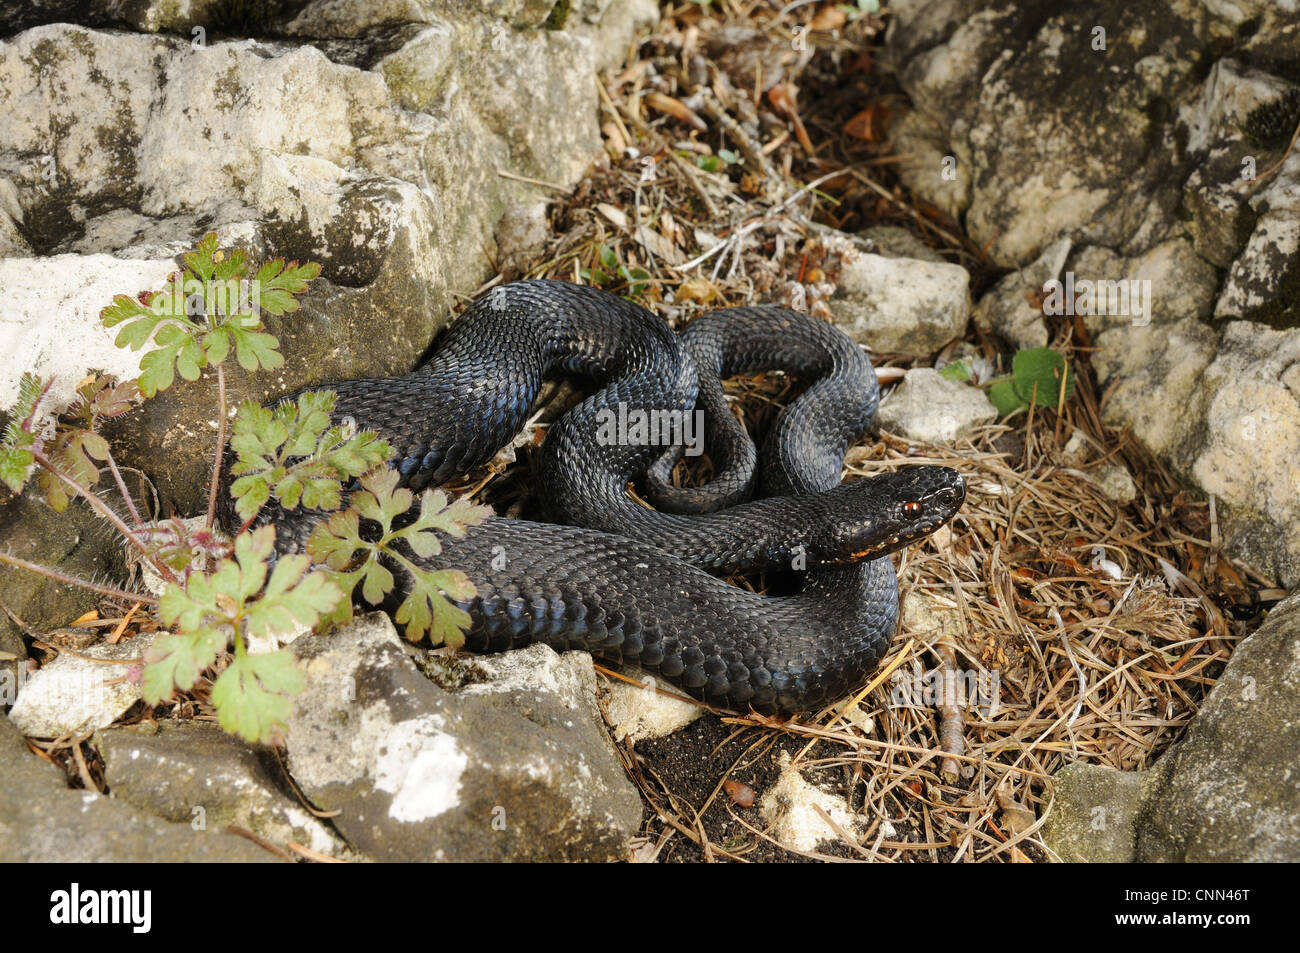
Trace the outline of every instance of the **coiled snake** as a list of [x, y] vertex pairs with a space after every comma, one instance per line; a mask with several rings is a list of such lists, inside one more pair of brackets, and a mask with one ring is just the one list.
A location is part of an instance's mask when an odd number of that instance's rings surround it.
[[[919, 466], [840, 485], [844, 452], [873, 422], [878, 396], [876, 377], [862, 349], [833, 327], [800, 313], [768, 306], [710, 311], [678, 335], [655, 314], [609, 293], [559, 281], [524, 281], [497, 287], [479, 297], [453, 325], [429, 362], [407, 376], [327, 384], [339, 394], [334, 416], [378, 432], [396, 448], [394, 460], [407, 485], [422, 489], [487, 461], [522, 428], [544, 378], [564, 374], [591, 379], [599, 389], [551, 426], [540, 454], [538, 495], [552, 523], [492, 517], [460, 539], [447, 540], [436, 566], [466, 571], [478, 594], [462, 604], [473, 620], [465, 646], [472, 651], [500, 651], [542, 640], [558, 650], [583, 649], [603, 659], [636, 664], [708, 703], [765, 714], [817, 709], [859, 688], [884, 654], [898, 621], [897, 580], [888, 553], [935, 530], [958, 512], [965, 486], [955, 470]], [[812, 385], [780, 415], [759, 456], [727, 407], [719, 377], [762, 369], [783, 369]], [[705, 415], [705, 446], [720, 476], [709, 488], [681, 491], [666, 485], [672, 461], [650, 427], [627, 427], [626, 421], [680, 421], [698, 405]], [[751, 594], [708, 572], [807, 569], [802, 592], [776, 597]], [[311, 531], [311, 515], [274, 514], [281, 549], [298, 547]], [[628, 484], [640, 480], [661, 509], [648, 509], [627, 495]], [[741, 503], [757, 482], [762, 498]]]

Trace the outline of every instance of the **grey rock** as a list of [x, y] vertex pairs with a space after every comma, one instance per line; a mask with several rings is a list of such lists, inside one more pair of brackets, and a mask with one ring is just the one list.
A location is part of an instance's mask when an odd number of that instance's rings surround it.
[[[59, 567], [66, 573], [80, 578], [121, 579], [125, 571], [122, 547], [113, 529], [80, 502], [73, 500], [63, 514], [56, 513], [31, 491], [16, 499], [0, 487], [0, 537], [12, 555], [40, 564]], [[94, 606], [98, 596], [80, 587], [69, 585], [17, 568], [0, 565], [0, 599], [33, 632], [42, 632], [66, 625]], [[6, 613], [0, 612], [0, 650], [26, 657], [20, 631]], [[11, 664], [0, 660], [0, 680]], [[0, 698], [0, 705], [13, 703], [13, 696]]]
[[1094, 365], [1104, 386], [1113, 387], [1103, 411], [1107, 421], [1128, 424], [1138, 438], [1157, 455], [1188, 469], [1203, 443], [1205, 415], [1210, 399], [1203, 377], [1215, 354], [1220, 334], [1196, 319], [1190, 318], [1170, 324], [1122, 325], [1098, 334], [1095, 339], [1100, 349], [1094, 356]]
[[27, 736], [53, 738], [70, 733], [91, 731], [106, 727], [142, 698], [140, 679], [141, 659], [153, 641], [153, 634], [141, 634], [127, 641], [86, 647], [76, 652], [64, 652], [27, 677], [9, 714], [10, 719]]
[[1137, 496], [1137, 489], [1131, 474], [1125, 467], [1115, 465], [1099, 467], [1091, 474], [1097, 485], [1107, 497], [1114, 501], [1126, 504], [1134, 501]]
[[1239, 147], [1218, 146], [1210, 151], [1203, 163], [1193, 169], [1184, 185], [1183, 203], [1190, 214], [1187, 229], [1193, 240], [1196, 253], [1220, 269], [1229, 267], [1244, 247], [1254, 227], [1255, 214], [1247, 200], [1248, 194], [1241, 189], [1242, 151]]
[[1040, 299], [1047, 281], [1060, 280], [1071, 246], [1070, 239], [1062, 239], [1048, 246], [1034, 262], [1005, 276], [996, 286], [981, 297], [973, 312], [974, 321], [982, 329], [994, 332], [1016, 347], [1022, 349], [1046, 346], [1049, 340], [1041, 306], [1035, 307], [1034, 302]]
[[91, 862], [264, 862], [276, 860], [275, 856], [245, 839], [222, 831], [196, 831], [188, 824], [170, 823], [108, 796], [91, 791], [69, 789], [65, 775], [58, 768], [40, 760], [28, 750], [19, 731], [8, 718], [0, 717], [0, 862], [86, 863]]
[[654, 679], [644, 673], [636, 673], [641, 685], [637, 686], [618, 681], [611, 681], [608, 687], [607, 716], [617, 742], [648, 740], [664, 737], [696, 721], [706, 710], [692, 700], [682, 698], [676, 689], [671, 686], [659, 692]]
[[[300, 34], [359, 38], [353, 46], [375, 44], [360, 68], [331, 60], [315, 46], [259, 41], [188, 43], [188, 37], [113, 33], [63, 23], [37, 27], [0, 42], [0, 211], [18, 234], [0, 243], [21, 256], [0, 263], [5, 289], [25, 289], [6, 302], [4, 331], [16, 337], [0, 364], [0, 409], [10, 405], [20, 371], [41, 368], [68, 390], [91, 366], [131, 376], [138, 356], [116, 351], [97, 314], [113, 295], [158, 288], [177, 255], [208, 229], [259, 260], [277, 256], [321, 261], [325, 270], [302, 312], [267, 321], [287, 360], [279, 372], [252, 377], [231, 366], [230, 400], [271, 397], [330, 379], [385, 375], [408, 371], [449, 316], [456, 294], [473, 290], [486, 275], [495, 222], [510, 202], [534, 203], [551, 194], [519, 177], [572, 185], [601, 148], [592, 73], [621, 59], [634, 31], [658, 16], [650, 0], [584, 5], [566, 30], [531, 30], [550, 7], [532, 4], [476, 13], [451, 3], [310, 3], [296, 18]], [[123, 461], [150, 471], [163, 497], [185, 514], [201, 507], [215, 427], [211, 382], [183, 383], [109, 428]], [[114, 11], [146, 29], [170, 29], [201, 13], [161, 4], [118, 4]], [[60, 367], [44, 367], [46, 338], [60, 341]], [[374, 27], [412, 23], [415, 33], [382, 36]]]
[[1063, 861], [1081, 863], [1128, 863], [1134, 859], [1134, 821], [1140, 805], [1145, 772], [1125, 772], [1109, 767], [1076, 762], [1063, 767], [1053, 776], [1054, 798], [1043, 828], [1043, 840]]
[[1231, 322], [1225, 327], [1214, 359], [1206, 368], [1200, 385], [1206, 404], [1204, 429], [1190, 470], [1199, 484], [1226, 504], [1223, 529], [1231, 551], [1291, 587], [1300, 583], [1300, 542], [1294, 529], [1300, 525], [1300, 476], [1295, 467], [1300, 448], [1300, 397], [1294, 387], [1296, 365], [1300, 363], [1300, 329], [1274, 330], [1249, 322]]
[[837, 324], [854, 339], [880, 352], [931, 354], [964, 332], [970, 313], [969, 274], [959, 265], [912, 258], [892, 258], [864, 251], [852, 239], [844, 236], [824, 236], [822, 240], [832, 256], [827, 269], [837, 283], [830, 305]]
[[1221, 319], [1243, 318], [1280, 327], [1295, 327], [1300, 324], [1300, 152], [1290, 156], [1271, 182], [1249, 201], [1258, 216], [1245, 248], [1233, 262], [1215, 310], [1215, 317]]
[[1067, 765], [1055, 774], [1055, 802], [1044, 826], [1045, 842], [1065, 860], [1136, 862], [1295, 862], [1300, 859], [1300, 784], [1295, 775], [1295, 754], [1300, 745], [1300, 595], [1293, 595], [1275, 608], [1262, 626], [1240, 645], [1185, 735], [1149, 771], [1128, 773], [1082, 764]]
[[863, 250], [891, 258], [909, 258], [938, 263], [942, 263], [946, 261], [937, 250], [926, 244], [912, 232], [902, 227], [889, 225], [875, 225], [855, 233], [855, 238], [864, 239], [871, 243]]
[[[1061, 237], [1120, 248], [1147, 235], [1157, 238], [1174, 223], [1173, 202], [1150, 200], [1172, 171], [1172, 135], [1162, 124], [1160, 104], [1185, 96], [1196, 81], [1192, 65], [1209, 39], [1209, 30], [1191, 0], [1173, 4], [1100, 0], [1085, 17], [1044, 4], [909, 4], [899, 14], [888, 40], [903, 85], [921, 117], [904, 123], [907, 149], [918, 157], [901, 171], [905, 182], [953, 215], [963, 213], [971, 238], [999, 264], [1010, 267], [1036, 259], [1047, 244]], [[1103, 102], [1106, 114], [1105, 149], [1068, 146], [1096, 142], [1097, 112]], [[1093, 24], [1106, 24], [1107, 49], [1093, 50]], [[955, 178], [944, 178], [943, 155], [955, 158]], [[1030, 137], [1014, 132], [1026, 128], [1036, 131]]]
[[1136, 858], [1143, 861], [1227, 862], [1300, 862], [1300, 778], [1296, 777], [1295, 757], [1300, 748], [1300, 596], [1293, 595], [1275, 608], [1262, 626], [1238, 646], [1225, 670], [1185, 735], [1157, 764], [1136, 828]]
[[284, 773], [269, 750], [258, 749], [208, 723], [192, 721], [169, 724], [106, 729], [92, 739], [105, 764], [105, 782], [115, 798], [169, 821], [215, 831], [234, 825], [249, 830], [283, 849], [290, 842], [339, 859], [353, 859], [342, 839], [290, 794]]
[[616, 757], [594, 703], [594, 676], [589, 657], [576, 652], [559, 656], [543, 644], [503, 656], [462, 659], [438, 665], [436, 674], [449, 688], [432, 683], [414, 666], [387, 616], [374, 613], [333, 634], [300, 638], [291, 649], [304, 662], [308, 689], [296, 699], [287, 734], [290, 771], [302, 790], [319, 808], [340, 811], [333, 824], [356, 849], [375, 860], [622, 860], [628, 838], [640, 824], [641, 803]]
[[998, 412], [981, 389], [962, 382], [946, 380], [934, 368], [915, 368], [907, 371], [902, 383], [885, 398], [879, 410], [879, 424], [883, 428], [912, 440], [930, 443], [949, 443], [996, 419]]

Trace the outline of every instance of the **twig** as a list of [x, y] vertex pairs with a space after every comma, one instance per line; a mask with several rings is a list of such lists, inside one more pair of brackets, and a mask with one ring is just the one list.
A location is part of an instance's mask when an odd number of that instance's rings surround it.
[[558, 192], [567, 194], [573, 189], [542, 180], [517, 175], [498, 168], [497, 173], [500, 177], [520, 182], [550, 189]]

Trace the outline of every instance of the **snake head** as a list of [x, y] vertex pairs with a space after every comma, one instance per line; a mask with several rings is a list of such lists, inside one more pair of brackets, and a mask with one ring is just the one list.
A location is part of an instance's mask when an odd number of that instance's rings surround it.
[[827, 522], [811, 556], [824, 564], [850, 563], [883, 556], [930, 534], [949, 521], [959, 510], [965, 498], [965, 483], [959, 472], [946, 467], [922, 465], [845, 484], [827, 494], [829, 506], [825, 516]]

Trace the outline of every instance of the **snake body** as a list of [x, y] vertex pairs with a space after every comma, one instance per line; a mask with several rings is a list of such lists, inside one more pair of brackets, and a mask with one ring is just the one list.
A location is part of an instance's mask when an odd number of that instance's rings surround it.
[[[770, 714], [814, 710], [859, 688], [886, 650], [898, 620], [897, 581], [888, 553], [942, 526], [965, 499], [961, 476], [945, 467], [917, 467], [840, 485], [844, 451], [872, 424], [878, 396], [876, 377], [861, 349], [833, 327], [803, 314], [772, 307], [726, 309], [703, 315], [680, 336], [655, 314], [606, 292], [557, 281], [523, 281], [482, 294], [454, 323], [429, 361], [410, 375], [326, 385], [338, 393], [335, 416], [377, 431], [395, 447], [394, 465], [412, 489], [433, 485], [487, 461], [522, 428], [544, 379], [559, 375], [587, 377], [597, 389], [550, 428], [541, 452], [538, 493], [550, 523], [492, 517], [460, 538], [446, 541], [436, 567], [464, 570], [478, 594], [460, 603], [472, 620], [465, 648], [498, 652], [542, 640], [558, 650], [581, 649], [615, 663], [634, 663], [709, 703]], [[690, 413], [698, 403], [706, 415], [705, 441], [720, 478], [704, 489], [676, 492], [665, 480], [674, 454], [653, 440], [609, 439], [609, 424], [620, 415]], [[726, 406], [720, 376], [759, 369], [784, 369], [812, 383], [779, 417], [760, 456]], [[761, 596], [727, 584], [711, 572], [808, 569], [802, 590], [789, 596]], [[312, 515], [271, 513], [284, 551], [300, 547], [312, 527]], [[628, 484], [640, 480], [661, 508], [647, 509], [627, 495]], [[401, 572], [393, 605], [404, 596]]]

